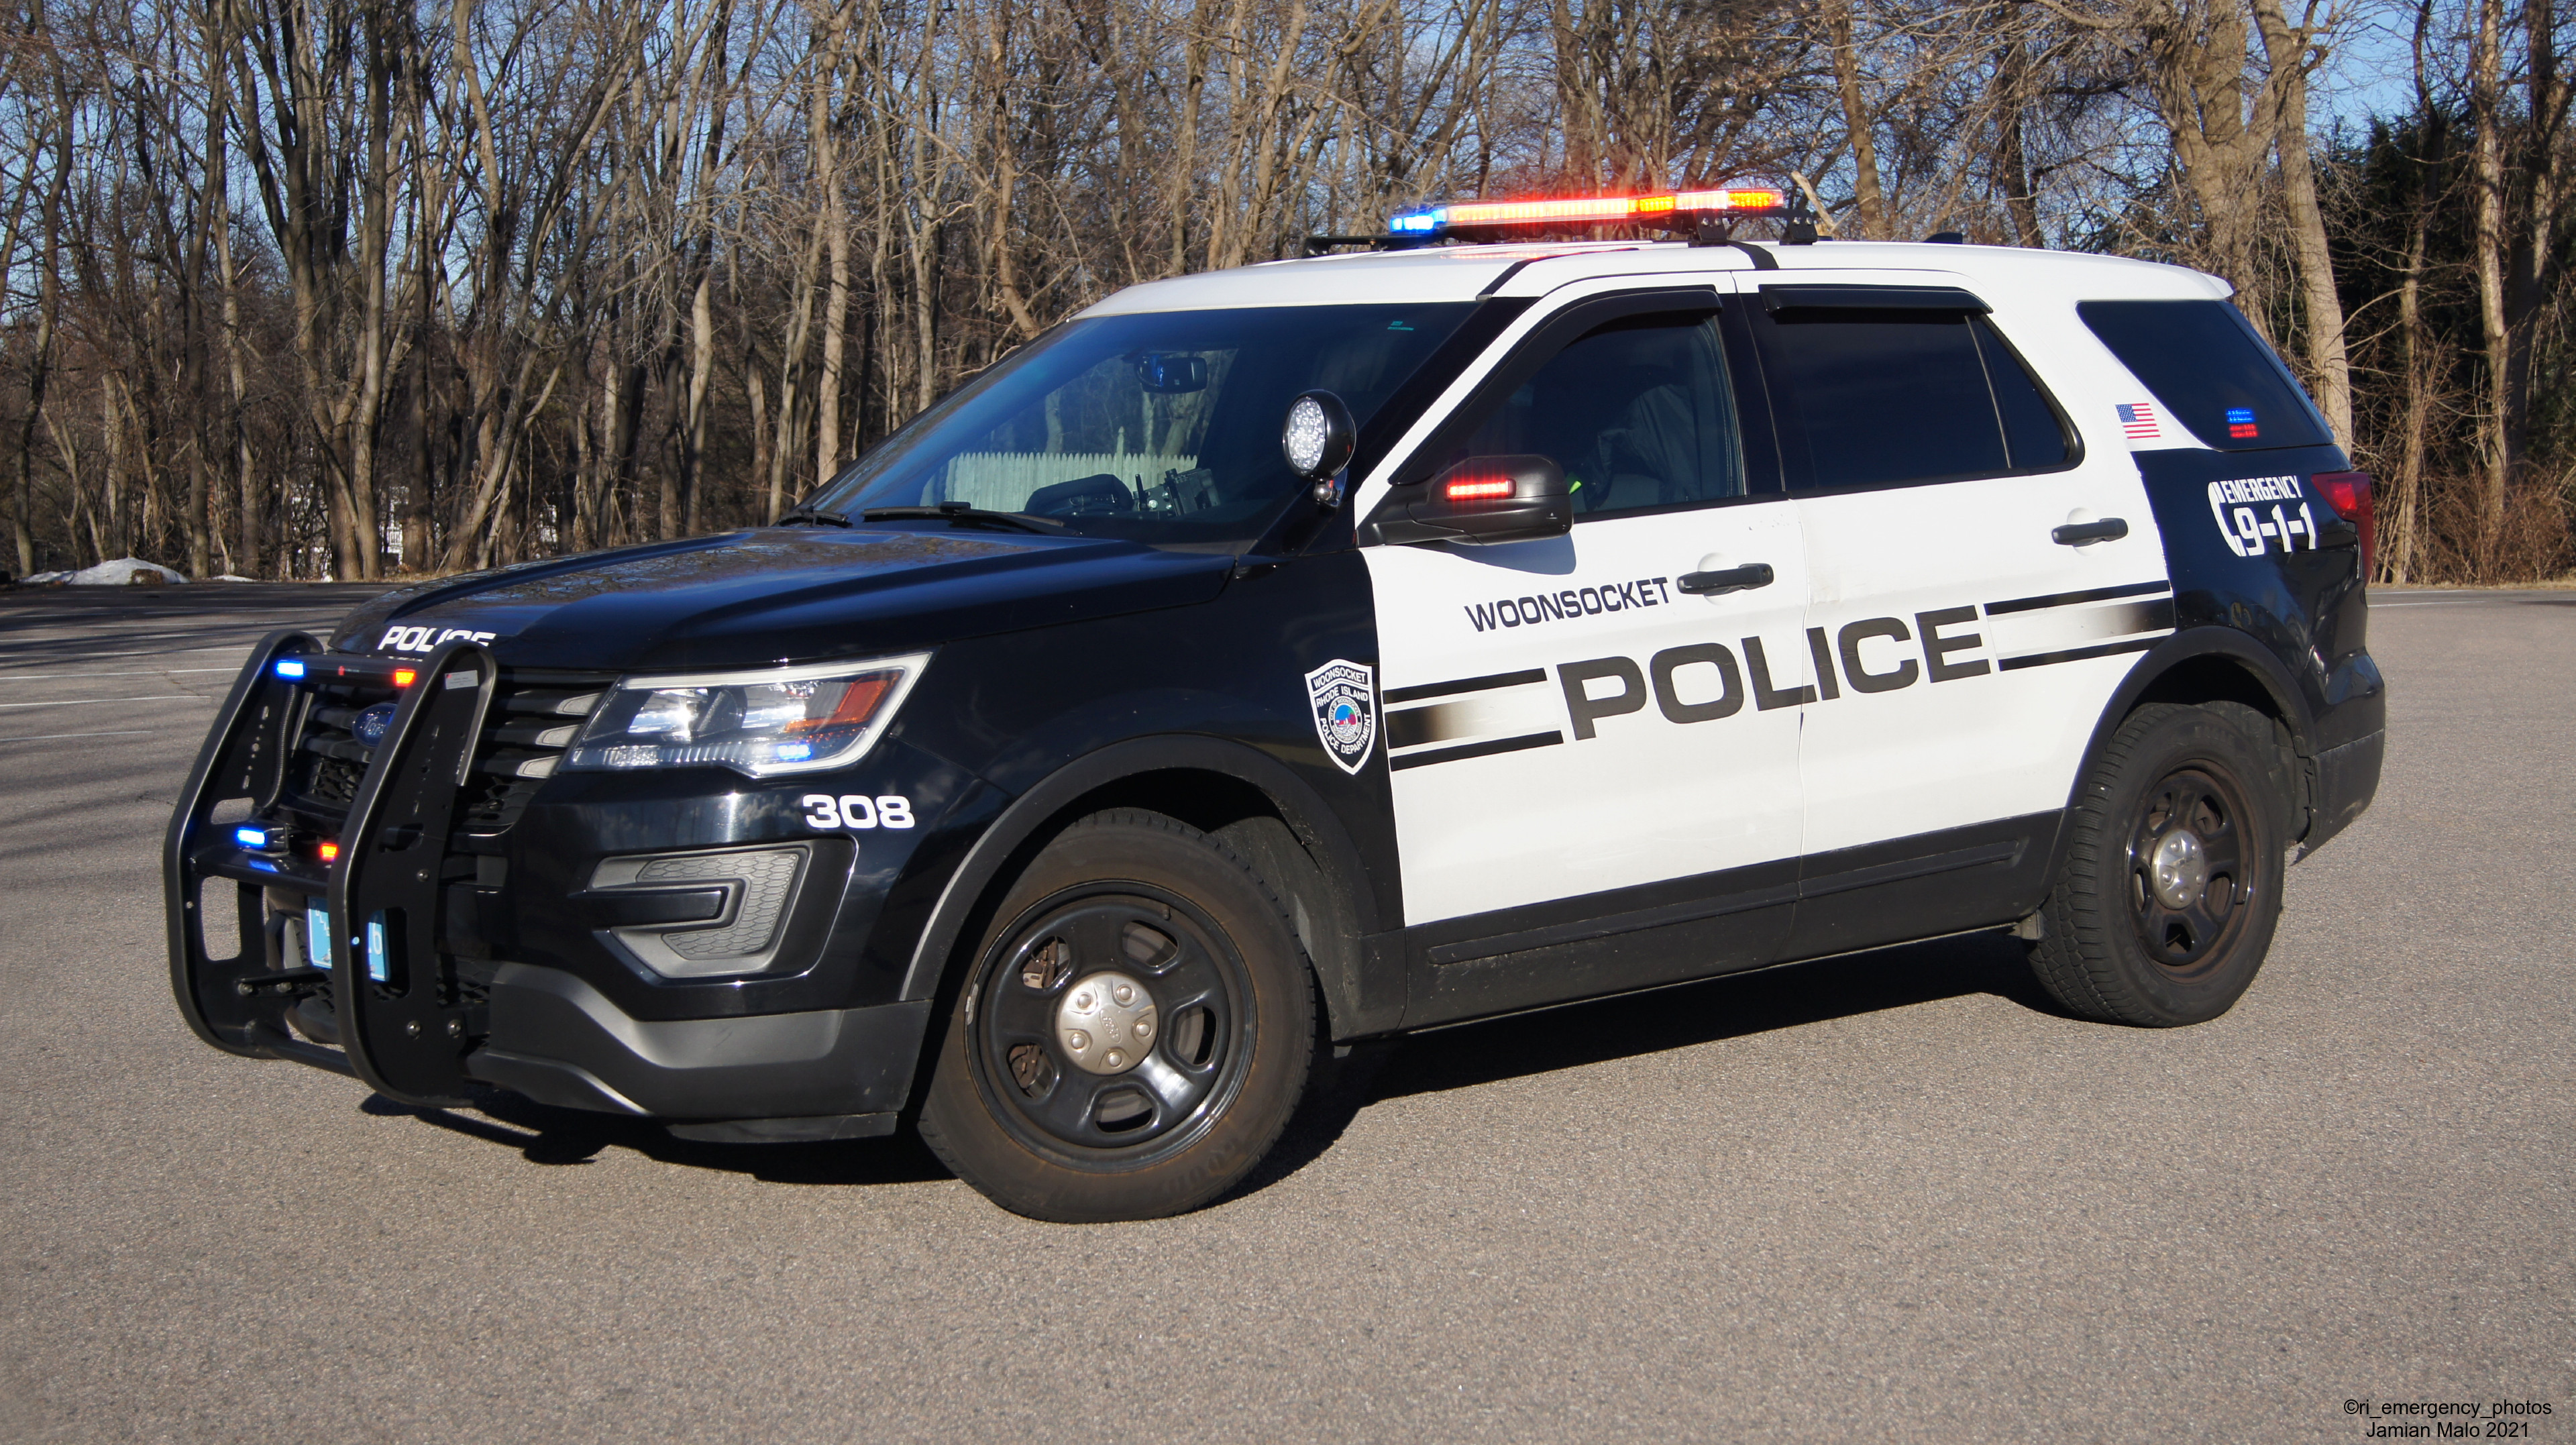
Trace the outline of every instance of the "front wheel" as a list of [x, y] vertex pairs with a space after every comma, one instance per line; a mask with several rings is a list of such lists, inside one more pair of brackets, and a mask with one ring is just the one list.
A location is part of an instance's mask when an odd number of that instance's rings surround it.
[[2087, 778], [2076, 804], [2071, 847], [2044, 909], [2042, 936], [2032, 950], [2033, 969], [2052, 996], [2075, 1014], [2106, 1022], [2165, 1028], [2202, 1022], [2225, 1013], [2250, 986], [2267, 953], [2279, 917], [2287, 825], [2286, 772], [2266, 719], [2244, 707], [2153, 704], [2126, 718]]
[[959, 1177], [1003, 1207], [1034, 1218], [1070, 1222], [1142, 1219], [1178, 1213], [1209, 1203], [1252, 1171], [1279, 1136], [1302, 1096], [1318, 1045], [1313, 982], [1280, 901], [1242, 859], [1213, 839], [1163, 815], [1122, 809], [1080, 820], [1040, 852], [1005, 897], [949, 1018], [919, 1122], [922, 1138]]

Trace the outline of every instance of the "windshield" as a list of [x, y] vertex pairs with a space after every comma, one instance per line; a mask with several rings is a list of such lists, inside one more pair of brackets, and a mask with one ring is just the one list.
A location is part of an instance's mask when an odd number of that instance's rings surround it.
[[1282, 458], [1281, 437], [1286, 411], [1299, 392], [1319, 388], [1339, 394], [1362, 425], [1473, 309], [1469, 303], [1408, 306], [1314, 306], [1119, 315], [1072, 322], [998, 364], [856, 462], [807, 504], [856, 519], [870, 509], [961, 503], [976, 509], [1052, 519], [1074, 533], [1162, 544], [1244, 543], [1261, 535], [1284, 504], [1307, 487]]

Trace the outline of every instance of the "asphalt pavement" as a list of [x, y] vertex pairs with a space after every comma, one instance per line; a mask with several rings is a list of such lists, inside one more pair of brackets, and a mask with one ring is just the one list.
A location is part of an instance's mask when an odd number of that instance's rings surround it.
[[2576, 1440], [2576, 1228], [2576, 593], [2378, 593], [2371, 635], [2392, 686], [2392, 745], [2376, 808], [2290, 876], [2285, 920], [2265, 972], [2231, 1015], [2185, 1031], [2111, 1029], [2055, 1013], [2000, 934], [1893, 949], [1417, 1037], [1299, 1127], [1251, 1189], [1180, 1220], [1089, 1228], [1033, 1224], [989, 1206], [909, 1139], [795, 1147], [684, 1145], [648, 1127], [525, 1108], [416, 1114], [315, 1069], [220, 1056], [187, 1033], [169, 998], [156, 861], [172, 798], [248, 642], [275, 625], [323, 626], [365, 589], [197, 586], [0, 592], [0, 1438], [37, 1440], [882, 1440], [2358, 1440], [2379, 1416], [2354, 1401], [2547, 1400], [2524, 1439]]

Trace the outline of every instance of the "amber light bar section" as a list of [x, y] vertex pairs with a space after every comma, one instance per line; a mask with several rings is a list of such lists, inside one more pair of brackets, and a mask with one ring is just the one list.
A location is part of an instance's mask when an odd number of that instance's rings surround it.
[[1648, 198], [1665, 203], [1655, 209], [1689, 212], [1725, 211], [1766, 211], [1782, 209], [1786, 203], [1784, 193], [1778, 189], [1762, 188], [1736, 188], [1679, 192], [1668, 198], [1662, 197]]

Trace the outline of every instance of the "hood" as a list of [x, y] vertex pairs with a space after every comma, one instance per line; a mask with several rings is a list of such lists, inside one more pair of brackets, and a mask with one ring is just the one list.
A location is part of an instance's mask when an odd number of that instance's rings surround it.
[[963, 530], [936, 525], [919, 529], [765, 529], [532, 563], [404, 588], [364, 604], [346, 617], [330, 642], [334, 650], [421, 656], [450, 636], [476, 636], [509, 666], [628, 672], [740, 667], [916, 651], [943, 641], [1204, 602], [1221, 591], [1234, 559], [1228, 555], [1163, 551], [1128, 542]]

